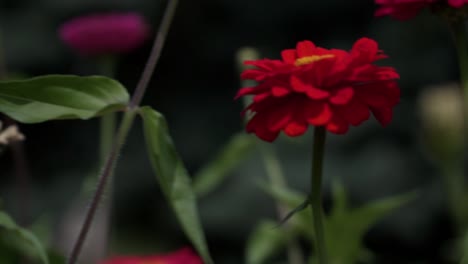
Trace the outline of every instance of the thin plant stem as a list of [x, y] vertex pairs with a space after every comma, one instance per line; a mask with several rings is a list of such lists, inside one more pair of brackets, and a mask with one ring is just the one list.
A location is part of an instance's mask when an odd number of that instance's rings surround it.
[[130, 110], [125, 113], [111, 151], [106, 161], [97, 183], [96, 189], [86, 214], [85, 220], [81, 229], [78, 237], [70, 255], [67, 263], [72, 264], [76, 263], [80, 252], [86, 238], [86, 236], [90, 228], [101, 199], [106, 189], [106, 185], [110, 177], [113, 173], [117, 159], [122, 147], [124, 144], [129, 131], [133, 123], [134, 118], [136, 114], [136, 110]]
[[132, 99], [129, 105], [129, 108], [133, 108], [137, 107], [141, 102], [148, 86], [148, 85], [161, 54], [168, 32], [176, 11], [178, 0], [170, 0], [167, 6], [160, 25], [154, 44], [152, 48], [151, 53], [144, 70], [138, 83], [136, 88]]
[[75, 264], [78, 258], [93, 220], [96, 211], [105, 191], [108, 179], [112, 174], [122, 147], [125, 143], [129, 131], [132, 125], [140, 103], [145, 93], [147, 86], [159, 59], [164, 43], [177, 7], [177, 0], [170, 0], [165, 11], [160, 27], [154, 41], [153, 47], [140, 80], [124, 115], [119, 128], [117, 132], [117, 136], [113, 143], [112, 149], [107, 158], [99, 178], [94, 195], [85, 216], [85, 220], [68, 259], [68, 264]]
[[310, 196], [311, 202], [315, 235], [315, 244], [320, 264], [328, 264], [327, 252], [325, 238], [323, 222], [323, 213], [321, 191], [323, 167], [324, 151], [326, 135], [325, 127], [321, 126], [315, 128], [314, 136], [312, 164], [311, 197]]

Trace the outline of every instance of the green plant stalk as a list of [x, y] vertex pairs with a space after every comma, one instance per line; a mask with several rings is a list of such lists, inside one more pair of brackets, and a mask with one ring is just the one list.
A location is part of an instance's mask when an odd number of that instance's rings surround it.
[[324, 150], [326, 135], [325, 127], [321, 126], [319, 127], [315, 127], [313, 149], [312, 168], [311, 192], [310, 197], [314, 222], [315, 240], [316, 248], [320, 264], [328, 264], [327, 251], [326, 247], [323, 220], [324, 216], [323, 215], [321, 191], [323, 167]]
[[85, 219], [77, 239], [72, 249], [69, 257], [67, 263], [72, 264], [76, 263], [95, 215], [96, 211], [106, 189], [106, 185], [110, 176], [112, 175], [117, 162], [121, 149], [125, 143], [128, 134], [133, 124], [134, 119], [144, 95], [154, 70], [159, 60], [169, 28], [174, 17], [178, 0], [170, 0], [166, 8], [157, 34], [154, 40], [152, 49], [147, 62], [141, 76], [131, 100], [128, 105], [127, 110], [124, 115], [117, 133], [116, 139], [113, 142], [112, 148], [107, 158], [102, 171], [99, 177], [95, 192], [86, 214]]
[[451, 174], [449, 175], [445, 175], [447, 179], [447, 189], [449, 197], [451, 210], [455, 223], [457, 226], [457, 231], [464, 232], [467, 227], [466, 219], [465, 218], [468, 213], [467, 209], [460, 205], [463, 199], [463, 194], [466, 193], [466, 184], [464, 177], [463, 161], [468, 157], [468, 152], [466, 136], [468, 133], [468, 40], [466, 22], [462, 17], [449, 22], [453, 35], [458, 57], [461, 87], [463, 92], [463, 117], [464, 139], [463, 143], [464, 147], [464, 151], [459, 159], [462, 162], [455, 162], [442, 165], [445, 174]]

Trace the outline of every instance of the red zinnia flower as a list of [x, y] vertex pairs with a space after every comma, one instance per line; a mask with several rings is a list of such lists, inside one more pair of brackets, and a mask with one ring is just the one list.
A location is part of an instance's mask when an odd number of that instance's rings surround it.
[[272, 142], [278, 135], [282, 131], [289, 136], [299, 136], [306, 132], [309, 125], [324, 126], [329, 131], [336, 134], [343, 134], [347, 132], [350, 125], [357, 126], [369, 118], [371, 112], [384, 127], [392, 120], [392, 108], [399, 102], [400, 92], [395, 79], [399, 78], [398, 74], [393, 68], [374, 65], [375, 61], [387, 57], [379, 50], [376, 42], [367, 38], [362, 38], [355, 43], [351, 51], [328, 49], [317, 47], [310, 41], [303, 41], [298, 43], [296, 49], [287, 49], [282, 52], [282, 60], [271, 60], [267, 59], [244, 62], [257, 68], [247, 69], [241, 75], [241, 79], [251, 79], [257, 81], [258, 85], [241, 89], [238, 93], [236, 98], [246, 95], [254, 95], [253, 101], [244, 111], [250, 111], [256, 114], [247, 123], [247, 132], [254, 132], [259, 138]]
[[127, 52], [138, 47], [147, 37], [149, 32], [149, 28], [140, 15], [133, 13], [110, 13], [106, 14], [96, 14], [75, 18], [65, 23], [60, 27], [59, 31], [61, 39], [68, 45], [81, 54], [89, 56], [115, 54]]
[[437, 3], [446, 2], [451, 7], [456, 8], [460, 8], [464, 5], [468, 3], [468, 0], [375, 0], [376, 4], [380, 5], [379, 9], [375, 13], [376, 16], [382, 16], [389, 15], [396, 19], [401, 20], [406, 20], [411, 18], [418, 14], [422, 9], [433, 4]]
[[189, 248], [183, 248], [183, 249], [176, 251], [172, 253], [161, 255], [147, 256], [143, 257], [139, 256], [120, 256], [111, 258], [103, 261], [99, 264], [203, 264], [202, 260]]

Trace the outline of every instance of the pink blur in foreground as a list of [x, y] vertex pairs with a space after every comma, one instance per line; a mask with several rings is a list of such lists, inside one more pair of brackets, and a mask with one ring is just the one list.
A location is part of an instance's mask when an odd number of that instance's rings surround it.
[[201, 258], [195, 254], [193, 250], [189, 248], [183, 248], [176, 251], [166, 254], [155, 255], [149, 256], [116, 256], [103, 261], [99, 264], [203, 264]]

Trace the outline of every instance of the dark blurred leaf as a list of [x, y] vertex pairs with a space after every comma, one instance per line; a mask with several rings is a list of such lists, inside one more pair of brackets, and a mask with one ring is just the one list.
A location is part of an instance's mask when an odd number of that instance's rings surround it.
[[204, 195], [217, 187], [231, 171], [255, 149], [255, 138], [244, 133], [240, 133], [233, 136], [229, 141], [222, 149], [220, 153], [216, 156], [214, 160], [209, 163], [204, 167], [195, 175], [193, 184], [196, 194], [200, 196]]
[[246, 253], [247, 264], [258, 264], [267, 263], [266, 261], [270, 258], [279, 253], [281, 248], [286, 244], [288, 237], [285, 233], [287, 229], [280, 228], [274, 221], [263, 221], [257, 226], [248, 239]]
[[33, 233], [16, 225], [16, 224], [10, 216], [3, 212], [0, 212], [0, 236], [2, 240], [6, 243], [14, 247], [29, 256], [38, 256], [42, 263], [48, 264], [49, 262], [46, 251], [40, 242]]
[[110, 78], [98, 76], [83, 77], [68, 75], [48, 75], [25, 80], [11, 81], [6, 81], [0, 82], [0, 112], [5, 114], [20, 122], [27, 123], [37, 123], [57, 119], [88, 119], [106, 112], [109, 112], [124, 108], [129, 99], [129, 96], [125, 88], [118, 82]]
[[140, 111], [143, 120], [145, 136], [147, 144], [148, 153], [158, 181], [164, 194], [174, 211], [181, 224], [183, 229], [207, 264], [213, 263], [209, 253], [205, 238], [198, 214], [195, 195], [191, 185], [191, 180], [177, 152], [169, 133], [167, 124], [165, 118], [159, 113], [149, 107], [143, 107]]
[[468, 231], [465, 236], [465, 237], [463, 245], [463, 256], [461, 260], [460, 264], [468, 264]]

